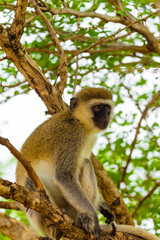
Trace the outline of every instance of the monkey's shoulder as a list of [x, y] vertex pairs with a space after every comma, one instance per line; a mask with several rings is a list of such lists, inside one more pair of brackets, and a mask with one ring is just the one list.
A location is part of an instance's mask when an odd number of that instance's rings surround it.
[[36, 128], [33, 132], [28, 139], [31, 142], [33, 138], [33, 142], [36, 138], [36, 142], [40, 142], [42, 143], [47, 141], [50, 139], [57, 141], [62, 138], [64, 139], [66, 138], [70, 138], [78, 135], [82, 137], [85, 137], [85, 129], [78, 119], [75, 118], [70, 112], [71, 111], [63, 111], [61, 112], [56, 114], [51, 117], [43, 123]]
[[27, 139], [23, 145], [21, 149], [21, 152], [26, 156], [33, 159], [37, 158], [37, 154], [41, 156], [42, 156], [48, 152], [52, 152], [54, 148], [55, 149], [64, 148], [73, 145], [78, 145], [85, 141], [86, 137], [86, 133], [85, 130], [80, 122], [68, 111], [63, 111], [51, 117], [43, 123], [37, 127]]
[[54, 131], [54, 133], [61, 131], [63, 131], [67, 130], [67, 132], [71, 131], [72, 132], [76, 130], [77, 131], [84, 131], [85, 129], [83, 125], [79, 120], [74, 117], [70, 111], [63, 111], [61, 112], [56, 114], [51, 117], [41, 125], [39, 126], [38, 130], [42, 130], [42, 132], [44, 128], [46, 132], [48, 129], [50, 132]]

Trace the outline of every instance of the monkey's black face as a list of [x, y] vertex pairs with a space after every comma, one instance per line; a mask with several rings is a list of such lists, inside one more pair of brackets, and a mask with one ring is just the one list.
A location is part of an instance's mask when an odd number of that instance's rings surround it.
[[100, 104], [96, 104], [92, 106], [92, 110], [94, 114], [93, 120], [94, 120], [95, 125], [99, 128], [103, 130], [104, 129], [107, 127], [110, 119], [111, 110], [111, 106], [107, 104], [102, 104], [102, 103]]

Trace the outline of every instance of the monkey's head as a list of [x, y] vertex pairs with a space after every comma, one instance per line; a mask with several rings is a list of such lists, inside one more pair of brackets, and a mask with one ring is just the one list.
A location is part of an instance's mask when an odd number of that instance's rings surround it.
[[87, 130], [92, 131], [92, 130], [96, 132], [102, 131], [107, 128], [108, 125], [113, 115], [113, 110], [112, 93], [108, 90], [104, 88], [93, 88], [87, 87], [78, 92], [75, 97], [71, 99], [70, 104], [70, 109], [73, 115], [84, 125]]

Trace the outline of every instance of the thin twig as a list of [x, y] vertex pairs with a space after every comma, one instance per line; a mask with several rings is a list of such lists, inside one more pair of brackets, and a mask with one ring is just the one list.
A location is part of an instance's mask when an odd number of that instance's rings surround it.
[[18, 86], [28, 81], [25, 80], [24, 81], [13, 84], [9, 85], [6, 85], [0, 84], [0, 87], [7, 88], [13, 88]]
[[[127, 91], [129, 96], [134, 103], [137, 107], [141, 114], [142, 114], [142, 111], [137, 101], [135, 100], [128, 87], [123, 84], [123, 86]], [[149, 132], [151, 132], [153, 136], [153, 139], [158, 148], [160, 149], [160, 147], [155, 136], [154, 135], [152, 130], [149, 126], [147, 122], [147, 119], [146, 122], [146, 126]]]
[[[85, 32], [81, 34], [77, 34], [67, 38], [62, 38], [64, 39], [60, 38], [60, 40], [64, 42], [65, 41], [77, 39], [85, 35], [87, 33]], [[88, 37], [88, 39], [89, 39], [89, 38]]]
[[8, 57], [6, 56], [2, 58], [0, 60], [1, 61], [8, 59]]
[[136, 213], [145, 200], [150, 197], [153, 192], [160, 186], [160, 182], [157, 182], [153, 188], [146, 194], [147, 195], [143, 197], [139, 202], [132, 213], [131, 216], [134, 217]]
[[9, 4], [5, 2], [7, 1], [3, 1], [3, 3], [0, 3], [0, 6], [5, 6], [5, 9], [9, 9], [14, 10], [16, 9], [16, 5], [12, 4]]
[[142, 113], [142, 111], [137, 101], [135, 100], [128, 87], [123, 84], [123, 86], [127, 91], [129, 96], [134, 103], [137, 107], [140, 112]]
[[[86, 50], [85, 48], [84, 52], [91, 54], [96, 54], [107, 53], [112, 52], [113, 55], [115, 51], [117, 55], [118, 50], [119, 51], [123, 51], [128, 52], [128, 51], [133, 53], [137, 53], [137, 52], [145, 54], [151, 54], [150, 52], [145, 45], [143, 46], [130, 45], [130, 46], [121, 43], [118, 43], [114, 44], [103, 45], [106, 47], [102, 49], [100, 49]], [[54, 53], [52, 54], [58, 55], [58, 52], [54, 50], [51, 50], [47, 48], [42, 48], [39, 47], [35, 48], [26, 49], [28, 53], [37, 52], [37, 51], [44, 52], [49, 54]], [[81, 50], [65, 50], [66, 55], [67, 54], [71, 54], [72, 56], [71, 58], [68, 58], [68, 63], [70, 60], [70, 59], [74, 58], [73, 56], [76, 56], [80, 54], [81, 52]], [[135, 57], [137, 58], [137, 56], [132, 56]]]
[[[135, 21], [129, 24], [123, 28], [117, 31], [113, 34], [111, 34], [111, 35], [104, 38], [102, 38], [96, 42], [94, 43], [90, 46], [82, 50], [78, 53], [79, 54], [83, 54], [82, 53], [87, 51], [91, 49], [99, 44], [100, 44], [105, 41], [112, 37], [113, 37], [117, 34], [132, 26], [133, 25], [142, 21], [145, 21], [152, 16], [158, 13], [159, 11], [160, 13], [160, 10], [157, 11], [149, 15], [148, 16], [141, 19]], [[69, 58], [68, 61], [69, 61], [74, 57], [77, 55], [77, 54], [75, 54]]]
[[65, 9], [67, 6], [67, 5], [65, 1], [66, 0], [62, 0], [62, 3]]
[[63, 8], [59, 9], [55, 9], [46, 7], [41, 7], [41, 10], [45, 12], [49, 12], [53, 14], [54, 15], [61, 14], [65, 14], [74, 15], [74, 16], [82, 18], [85, 17], [98, 18], [106, 22], [122, 23], [123, 20], [119, 17], [110, 16], [105, 14], [101, 14], [94, 11], [90, 11], [86, 12], [78, 11], [68, 7]]
[[0, 144], [7, 147], [10, 151], [17, 159], [23, 166], [26, 170], [28, 174], [28, 175], [32, 180], [35, 185], [36, 189], [42, 192], [45, 192], [44, 188], [40, 180], [35, 172], [32, 167], [30, 163], [16, 148], [10, 143], [8, 139], [1, 137], [0, 138]]
[[30, 23], [33, 19], [37, 17], [37, 13], [32, 13], [32, 15], [25, 20], [25, 25]]

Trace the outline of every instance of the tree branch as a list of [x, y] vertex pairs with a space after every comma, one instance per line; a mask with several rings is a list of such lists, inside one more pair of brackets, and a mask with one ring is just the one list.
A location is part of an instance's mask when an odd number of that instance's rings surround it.
[[0, 233], [1, 233], [6, 236], [13, 240], [39, 240], [39, 238], [35, 232], [29, 227], [25, 224], [15, 219], [10, 217], [6, 214], [2, 213], [0, 213]]
[[[40, 213], [40, 215], [47, 219], [45, 221], [49, 220], [52, 225], [57, 226], [61, 229], [64, 234], [64, 236], [70, 239], [81, 240], [92, 240], [94, 236], [91, 236], [86, 233], [81, 229], [73, 225], [73, 220], [70, 219], [66, 214], [62, 214], [58, 208], [49, 203], [47, 199], [46, 199], [37, 192], [32, 192], [23, 187], [5, 180], [0, 179], [0, 195], [5, 198], [9, 199], [10, 198], [15, 200], [23, 204], [24, 204], [25, 207], [30, 208]], [[113, 240], [117, 239], [122, 240], [140, 240], [140, 238], [132, 235], [132, 233], [128, 234], [123, 232], [117, 232], [115, 237], [111, 235], [111, 229], [107, 227], [109, 226], [104, 225], [104, 227], [102, 224], [99, 240], [104, 240], [108, 239]], [[0, 221], [0, 228], [1, 226], [1, 219]], [[2, 229], [2, 230], [0, 229], [1, 232], [5, 230]], [[2, 222], [2, 223], [4, 227], [4, 222]], [[155, 237], [155, 239], [159, 239], [157, 238]], [[15, 239], [19, 240], [19, 238]], [[5, 232], [2, 233], [5, 234]], [[13, 240], [15, 240], [14, 237]]]
[[10, 29], [11, 38], [16, 39], [17, 43], [19, 41], [22, 35], [24, 26], [25, 25], [25, 21], [26, 11], [28, 0], [18, 0], [17, 2], [15, 15], [12, 25]]
[[3, 57], [0, 59], [0, 61], [3, 61], [9, 58], [5, 57], [7, 56]]
[[6, 9], [16, 10], [16, 5], [12, 4], [6, 3], [6, 1], [3, 1], [3, 3], [0, 3], [0, 6], [5, 6], [5, 10]]
[[[160, 54], [160, 44], [158, 41], [145, 25], [141, 22], [144, 21], [145, 21], [150, 17], [156, 14], [158, 15], [160, 12], [160, 10], [158, 10], [155, 12], [149, 15], [145, 18], [140, 20], [138, 20], [130, 13], [126, 11], [125, 11], [124, 7], [122, 3], [122, 1], [118, 0], [109, 0], [109, 1], [115, 8], [119, 15], [119, 10], [124, 12], [126, 14], [121, 18], [123, 19], [122, 24], [128, 25], [130, 29], [135, 31], [139, 33], [147, 40], [148, 44], [148, 46], [147, 46], [149, 50], [157, 53]], [[133, 22], [135, 22], [136, 23], [132, 25]]]
[[8, 209], [17, 210], [21, 210], [19, 204], [16, 202], [1, 201], [0, 202], [0, 208]]
[[97, 160], [93, 154], [92, 155], [91, 159], [95, 171], [98, 182], [98, 185], [99, 189], [103, 196], [107, 204], [110, 206], [114, 213], [116, 218], [116, 223], [120, 224], [124, 224], [133, 225], [134, 227], [134, 222], [124, 201], [117, 188], [111, 178], [110, 178], [105, 170], [99, 161], [97, 161]]
[[49, 12], [53, 14], [53, 15], [62, 14], [66, 14], [73, 15], [77, 17], [85, 17], [98, 18], [106, 22], [122, 23], [122, 19], [119, 17], [115, 17], [109, 16], [105, 14], [103, 14], [97, 13], [93, 11], [87, 12], [80, 12], [73, 9], [67, 7], [60, 9], [56, 9], [44, 7], [41, 7], [41, 10], [45, 12]]
[[[133, 54], [139, 52], [137, 53], [149, 54], [149, 51], [146, 46], [139, 46], [131, 45], [129, 46], [125, 44], [120, 43], [116, 43], [114, 44], [108, 44], [102, 45], [106, 48], [101, 49], [85, 50], [84, 52], [91, 54], [102, 54], [100, 53], [114, 54], [115, 52], [117, 53], [119, 51], [125, 51], [133, 53]], [[33, 48], [27, 49], [27, 52], [31, 53], [34, 52], [39, 52], [37, 51], [44, 52], [49, 54], [53, 54], [58, 55], [57, 51], [48, 49], [46, 48], [42, 48], [38, 47], [40, 48]], [[81, 52], [81, 50], [65, 50], [65, 53], [71, 54], [72, 56], [72, 57], [68, 59], [70, 59], [74, 57], [75, 56], [79, 55]], [[137, 58], [137, 56], [132, 56], [135, 57]], [[57, 68], [59, 66], [58, 64]]]
[[28, 175], [32, 180], [35, 185], [35, 186], [37, 190], [45, 193], [44, 187], [43, 186], [37, 175], [33, 169], [29, 161], [8, 141], [10, 140], [0, 137], [0, 144], [6, 146], [10, 151], [18, 160], [23, 166], [26, 170], [28, 174]]
[[65, 109], [67, 108], [66, 104], [62, 100], [58, 86], [52, 86], [48, 80], [44, 75], [34, 60], [31, 58], [29, 56], [20, 43], [10, 38], [11, 34], [10, 35], [9, 29], [5, 29], [1, 24], [0, 26], [0, 45], [4, 51], [5, 51], [7, 56], [15, 65], [18, 69], [24, 76], [31, 86], [41, 98], [45, 104], [48, 109], [48, 113], [52, 114], [57, 111], [60, 110]]
[[25, 81], [14, 83], [16, 84], [4, 85], [3, 86], [0, 82], [0, 87], [7, 88], [13, 88], [18, 86], [26, 82], [26, 80], [23, 80]]
[[157, 182], [153, 188], [146, 194], [147, 195], [143, 197], [139, 202], [135, 208], [131, 215], [133, 216], [131, 217], [135, 216], [136, 213], [145, 200], [150, 197], [153, 192], [160, 186], [160, 182]]
[[[160, 11], [160, 10], [157, 11], [156, 12], [151, 14], [144, 18], [138, 20], [134, 19], [136, 20], [131, 22], [127, 25], [125, 25], [127, 26], [117, 31], [113, 34], [112, 34], [109, 36], [102, 38], [94, 43], [92, 44], [88, 47], [82, 50], [79, 50], [81, 51], [77, 54], [80, 54], [84, 52], [88, 52], [89, 50], [102, 43], [107, 41], [109, 39], [113, 37], [117, 34], [123, 31], [128, 28], [131, 28], [132, 30], [132, 26], [140, 22], [140, 21], [144, 21], [150, 17], [156, 14], [158, 14], [156, 13]], [[155, 50], [157, 53], [158, 49], [160, 50], [160, 45], [157, 45], [156, 46], [156, 50]], [[76, 54], [74, 55], [71, 57], [70, 57], [68, 61], [70, 61], [74, 56], [75, 58]], [[153, 36], [154, 38], [154, 42], [156, 41], [158, 43], [157, 39]], [[150, 31], [146, 28], [147, 30], [145, 31], [149, 31], [148, 32]], [[159, 48], [157, 47], [159, 46]], [[160, 53], [160, 51], [158, 52]]]
[[1, 196], [7, 199], [12, 199], [17, 201], [23, 204], [25, 207], [30, 208], [38, 212], [44, 217], [48, 219], [57, 225], [62, 231], [65, 235], [65, 236], [70, 238], [73, 239], [85, 240], [89, 239], [91, 240], [91, 237], [87, 234], [85, 234], [83, 230], [77, 227], [73, 226], [73, 220], [70, 219], [66, 214], [62, 214], [60, 210], [56, 207], [51, 204], [48, 200], [37, 192], [30, 191], [27, 189], [15, 183], [12, 183], [8, 181], [4, 180], [0, 178], [0, 196]]
[[127, 91], [130, 98], [134, 103], [137, 107], [141, 114], [142, 114], [141, 108], [140, 107], [137, 101], [135, 100], [128, 87], [124, 85], [124, 84], [123, 82], [123, 86]]
[[47, 27], [53, 42], [55, 45], [57, 49], [60, 61], [60, 72], [61, 82], [59, 84], [59, 88], [61, 96], [63, 92], [63, 91], [66, 86], [67, 82], [67, 61], [65, 53], [62, 48], [56, 34], [56, 32], [53, 28], [51, 24], [42, 12], [34, 0], [31, 0], [31, 2], [34, 7], [36, 11], [39, 15], [46, 25], [46, 27]]

